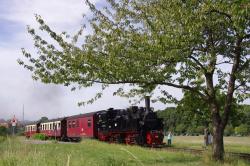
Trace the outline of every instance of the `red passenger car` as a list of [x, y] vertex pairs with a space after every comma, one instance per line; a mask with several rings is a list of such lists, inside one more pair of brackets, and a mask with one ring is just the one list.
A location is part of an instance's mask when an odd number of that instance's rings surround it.
[[95, 124], [95, 111], [94, 113], [90, 113], [77, 115], [69, 117], [66, 119], [67, 123], [67, 136], [69, 140], [79, 140], [82, 138], [96, 138], [97, 136]]
[[41, 124], [37, 123], [33, 123], [31, 124], [27, 124], [25, 127], [25, 136], [28, 138], [32, 137], [35, 133], [39, 133], [39, 125]]
[[54, 137], [62, 140], [66, 138], [67, 134], [65, 133], [67, 132], [66, 129], [66, 119], [64, 118], [58, 118], [60, 119], [55, 119], [44, 122], [41, 123], [39, 129], [40, 129], [40, 133], [42, 133], [46, 135], [48, 137]]

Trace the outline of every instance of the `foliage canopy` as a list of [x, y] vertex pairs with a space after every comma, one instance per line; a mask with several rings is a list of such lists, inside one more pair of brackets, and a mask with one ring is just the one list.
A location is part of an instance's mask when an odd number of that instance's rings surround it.
[[[40, 56], [36, 59], [23, 49], [23, 53], [31, 63], [24, 66], [33, 71], [33, 78], [38, 79], [46, 83], [52, 83], [68, 85], [76, 83], [82, 87], [88, 87], [93, 85], [93, 83], [102, 83], [104, 88], [111, 84], [120, 84], [128, 83], [132, 85], [139, 85], [140, 88], [134, 89], [128, 94], [131, 96], [153, 91], [157, 85], [164, 85], [193, 91], [208, 100], [212, 94], [206, 84], [208, 81], [207, 76], [215, 74], [213, 78], [218, 81], [211, 86], [216, 90], [227, 90], [230, 76], [230, 68], [235, 60], [236, 47], [240, 51], [240, 55], [236, 77], [236, 83], [235, 90], [249, 92], [250, 67], [249, 66], [249, 4], [245, 1], [215, 1], [211, 0], [201, 1], [178, 1], [172, 0], [167, 3], [163, 0], [153, 1], [131, 0], [132, 1], [122, 0], [119, 1], [109, 0], [109, 7], [104, 10], [98, 9], [88, 1], [86, 1], [94, 15], [89, 21], [93, 34], [87, 35], [85, 39], [84, 44], [80, 47], [76, 44], [82, 32], [82, 28], [76, 35], [72, 37], [72, 42], [66, 39], [71, 37], [65, 32], [58, 34], [53, 31], [38, 14], [36, 18], [40, 25], [40, 29], [47, 32], [60, 46], [59, 48], [49, 43], [37, 34], [35, 30], [29, 27], [29, 32], [33, 37]], [[172, 98], [165, 89], [161, 90], [164, 98], [160, 98], [163, 102], [166, 96]], [[117, 91], [119, 95], [124, 95], [122, 88]], [[101, 93], [98, 93], [96, 98], [101, 97]], [[25, 64], [20, 59], [19, 64]], [[241, 94], [238, 98], [243, 96], [241, 92], [236, 94]]]

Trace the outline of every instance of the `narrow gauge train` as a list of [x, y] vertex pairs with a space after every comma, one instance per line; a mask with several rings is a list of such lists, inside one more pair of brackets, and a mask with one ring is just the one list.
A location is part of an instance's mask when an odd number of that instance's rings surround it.
[[49, 120], [45, 122], [38, 122], [26, 125], [25, 132], [26, 137], [30, 137], [36, 133], [44, 133], [48, 137], [52, 137], [61, 140], [79, 140], [82, 138], [95, 138], [101, 141], [121, 143], [131, 144], [148, 145], [161, 145], [163, 142], [163, 124], [162, 119], [157, 117], [157, 114], [150, 109], [149, 102], [149, 98], [146, 98], [146, 108], [142, 107], [138, 107], [134, 106], [127, 109], [117, 109], [109, 108], [111, 109], [96, 112], [77, 115], [57, 119]]

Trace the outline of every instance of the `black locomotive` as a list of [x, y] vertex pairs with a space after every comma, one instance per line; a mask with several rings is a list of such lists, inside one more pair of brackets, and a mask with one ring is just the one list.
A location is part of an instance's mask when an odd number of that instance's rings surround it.
[[161, 118], [158, 118], [156, 113], [152, 111], [149, 106], [149, 99], [146, 99], [146, 107], [140, 107], [134, 106], [127, 109], [109, 109], [106, 111], [101, 111], [97, 113], [97, 119], [96, 117], [97, 122], [98, 138], [103, 141], [115, 142], [131, 144], [150, 145], [157, 145], [162, 144], [163, 139], [164, 135], [163, 134], [163, 122]]

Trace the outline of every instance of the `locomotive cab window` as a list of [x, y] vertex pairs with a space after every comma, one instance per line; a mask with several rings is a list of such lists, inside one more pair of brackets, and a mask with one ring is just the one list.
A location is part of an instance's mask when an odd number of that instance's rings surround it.
[[91, 119], [88, 119], [87, 123], [88, 127], [91, 127]]

